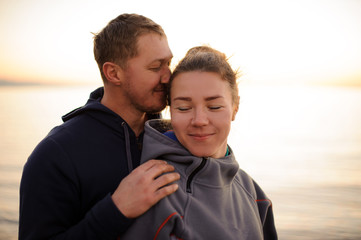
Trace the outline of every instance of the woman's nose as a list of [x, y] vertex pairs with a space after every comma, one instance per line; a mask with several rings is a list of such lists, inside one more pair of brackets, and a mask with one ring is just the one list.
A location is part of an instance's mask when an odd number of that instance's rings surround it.
[[192, 121], [192, 125], [195, 126], [202, 126], [207, 125], [209, 121], [208, 122], [208, 117], [206, 111], [202, 109], [200, 110], [195, 110], [194, 115]]

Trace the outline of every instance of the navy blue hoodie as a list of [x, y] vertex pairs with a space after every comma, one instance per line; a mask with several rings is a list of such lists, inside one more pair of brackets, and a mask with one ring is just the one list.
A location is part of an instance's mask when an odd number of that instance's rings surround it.
[[114, 239], [121, 235], [133, 221], [126, 218], [117, 208], [111, 199], [111, 195], [124, 177], [128, 175], [131, 170], [139, 165], [141, 153], [141, 146], [143, 134], [137, 138], [132, 130], [121, 117], [100, 103], [103, 93], [103, 88], [99, 88], [91, 94], [86, 105], [71, 112], [63, 117], [64, 123], [54, 128], [38, 145], [28, 159], [24, 167], [20, 188], [20, 204], [19, 239]]

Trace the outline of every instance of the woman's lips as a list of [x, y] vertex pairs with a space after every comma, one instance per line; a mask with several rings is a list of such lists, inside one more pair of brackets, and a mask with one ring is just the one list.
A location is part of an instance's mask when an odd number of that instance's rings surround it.
[[208, 139], [209, 138], [213, 135], [215, 134], [211, 134], [211, 133], [209, 134], [189, 134], [189, 136], [195, 140], [199, 141], [203, 141]]

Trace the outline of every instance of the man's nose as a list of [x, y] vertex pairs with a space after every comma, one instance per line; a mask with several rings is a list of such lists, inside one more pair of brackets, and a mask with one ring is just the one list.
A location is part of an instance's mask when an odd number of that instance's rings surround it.
[[171, 72], [169, 66], [166, 66], [163, 70], [162, 74], [161, 75], [161, 83], [165, 84], [169, 83], [170, 78], [171, 74]]

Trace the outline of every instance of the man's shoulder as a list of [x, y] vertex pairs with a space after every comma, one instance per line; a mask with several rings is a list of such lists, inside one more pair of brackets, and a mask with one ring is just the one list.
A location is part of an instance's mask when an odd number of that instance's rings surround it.
[[37, 146], [45, 147], [49, 145], [63, 145], [64, 143], [71, 144], [76, 141], [80, 141], [82, 139], [86, 139], [90, 137], [91, 133], [91, 129], [94, 128], [94, 123], [92, 124], [89, 122], [94, 121], [90, 117], [80, 116], [52, 128], [49, 132], [42, 140]]
[[29, 160], [34, 159], [39, 159], [36, 161], [42, 161], [42, 159], [46, 159], [46, 161], [57, 161], [66, 158], [75, 154], [87, 153], [86, 149], [93, 148], [89, 143], [96, 135], [94, 132], [93, 128], [78, 119], [74, 118], [75, 119], [70, 121], [62, 124], [51, 129], [49, 133], [38, 143], [33, 151], [29, 157]]

